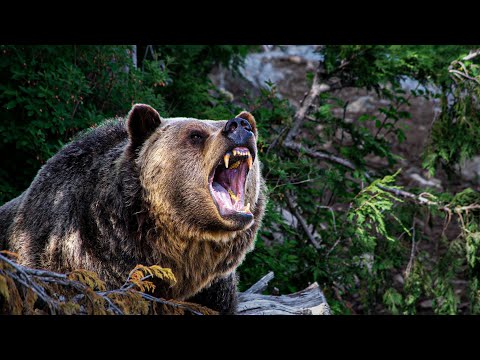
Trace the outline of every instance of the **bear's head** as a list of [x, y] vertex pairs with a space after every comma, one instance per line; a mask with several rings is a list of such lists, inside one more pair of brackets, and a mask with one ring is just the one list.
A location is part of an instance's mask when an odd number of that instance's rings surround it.
[[167, 227], [183, 238], [220, 241], [228, 241], [242, 231], [249, 229], [262, 216], [263, 208], [259, 203], [262, 181], [257, 153], [257, 130], [254, 117], [246, 111], [229, 120], [219, 121], [178, 118], [162, 119], [156, 110], [146, 104], [136, 104], [128, 114], [127, 127], [129, 138], [129, 148], [133, 153], [143, 191], [143, 196], [155, 220], [163, 227]]

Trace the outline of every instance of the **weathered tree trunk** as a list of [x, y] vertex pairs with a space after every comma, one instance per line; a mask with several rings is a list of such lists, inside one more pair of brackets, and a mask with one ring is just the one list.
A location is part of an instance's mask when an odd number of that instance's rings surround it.
[[332, 315], [323, 293], [316, 282], [303, 290], [289, 295], [271, 296], [273, 295], [262, 295], [261, 292], [266, 289], [268, 282], [274, 278], [274, 273], [270, 272], [261, 279], [250, 288], [244, 292], [239, 294], [239, 302], [237, 310], [237, 315]]
[[137, 45], [132, 45], [132, 51], [131, 53], [132, 57], [132, 61], [135, 69], [137, 69]]

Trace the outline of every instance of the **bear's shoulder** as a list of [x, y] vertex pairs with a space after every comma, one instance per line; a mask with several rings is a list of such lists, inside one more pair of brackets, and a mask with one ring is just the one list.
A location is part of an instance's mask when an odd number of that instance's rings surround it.
[[109, 166], [115, 158], [118, 158], [128, 140], [128, 136], [124, 119], [114, 119], [105, 121], [97, 127], [88, 129], [81, 132], [45, 163], [39, 171], [32, 185], [37, 186], [45, 182], [53, 187], [53, 184], [58, 184], [76, 182], [80, 183], [84, 182], [86, 177], [93, 175], [89, 172], [95, 172], [105, 166]]
[[110, 119], [103, 122], [98, 126], [84, 130], [75, 136], [70, 143], [65, 146], [63, 150], [81, 150], [95, 153], [102, 152], [115, 146], [122, 142], [127, 140], [128, 135], [124, 118], [116, 118], [114, 119]]

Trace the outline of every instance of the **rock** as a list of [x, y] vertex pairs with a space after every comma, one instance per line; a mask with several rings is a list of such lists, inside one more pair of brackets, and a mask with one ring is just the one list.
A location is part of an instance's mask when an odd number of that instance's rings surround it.
[[460, 173], [463, 179], [470, 181], [478, 185], [480, 185], [480, 156], [476, 156], [471, 159], [466, 161], [461, 165], [460, 169]]
[[223, 88], [220, 88], [219, 90], [220, 94], [222, 94], [228, 101], [232, 102], [234, 99], [234, 95], [229, 91]]
[[440, 180], [436, 178], [427, 179], [423, 178], [420, 174], [416, 173], [411, 173], [410, 175], [409, 173], [409, 178], [420, 185], [420, 187], [430, 187], [438, 189], [440, 191], [444, 190], [443, 189], [442, 185], [441, 180]]
[[301, 64], [303, 61], [301, 57], [299, 56], [291, 56], [287, 59], [291, 62], [295, 64]]
[[309, 72], [314, 71], [316, 68], [316, 63], [312, 62], [313, 61], [309, 61], [307, 62], [306, 71]]
[[320, 124], [315, 127], [315, 131], [318, 133], [322, 133], [324, 129], [324, 125], [322, 124]]
[[374, 99], [372, 96], [362, 96], [347, 106], [347, 110], [348, 112], [361, 113], [368, 111], [375, 110]]
[[281, 214], [284, 221], [292, 227], [296, 228], [298, 224], [298, 221], [296, 217], [288, 210], [283, 208], [279, 208], [278, 210], [280, 214]]
[[212, 82], [216, 87], [225, 89], [232, 94], [236, 103], [240, 102], [243, 97], [247, 95], [249, 99], [254, 99], [260, 95], [260, 90], [267, 87], [266, 82], [269, 81], [275, 83], [277, 87], [277, 96], [288, 100], [293, 106], [298, 107], [303, 93], [308, 90], [308, 85], [306, 79], [306, 71], [311, 71], [315, 70], [317, 62], [323, 60], [323, 55], [316, 52], [318, 46], [314, 45], [299, 45], [269, 46], [263, 46], [264, 51], [248, 54], [245, 59], [243, 66], [239, 68], [241, 76], [237, 76], [231, 71], [224, 67], [219, 66], [215, 68], [209, 76]]
[[374, 255], [371, 253], [365, 253], [359, 256], [359, 261], [358, 265], [363, 268], [366, 267], [369, 273], [371, 274], [373, 269], [374, 259]]
[[419, 303], [419, 306], [424, 309], [427, 309], [432, 308], [432, 304], [433, 304], [432, 300], [428, 299], [430, 300], [425, 300]]
[[394, 281], [400, 284], [401, 285], [405, 284], [404, 283], [404, 279], [402, 275], [400, 274], [396, 274], [394, 277]]

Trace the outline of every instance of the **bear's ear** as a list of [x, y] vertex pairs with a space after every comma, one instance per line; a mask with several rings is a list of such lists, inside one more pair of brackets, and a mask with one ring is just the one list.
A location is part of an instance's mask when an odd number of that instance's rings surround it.
[[255, 119], [252, 114], [246, 111], [242, 111], [241, 113], [236, 116], [236, 118], [241, 118], [247, 120], [251, 126], [254, 134], [257, 136], [256, 122]]
[[134, 147], [140, 146], [155, 130], [161, 123], [161, 118], [159, 114], [155, 109], [148, 105], [144, 104], [135, 104], [130, 111], [128, 115], [127, 123], [127, 127], [130, 141]]

